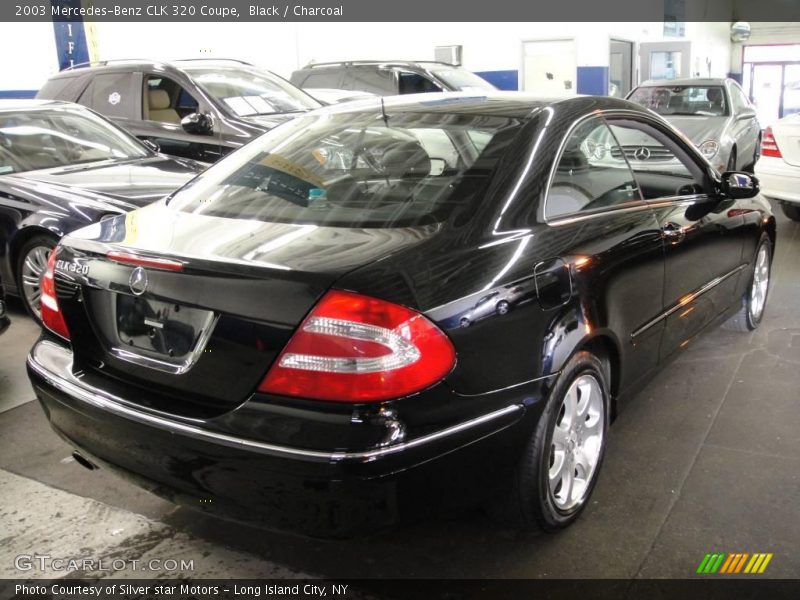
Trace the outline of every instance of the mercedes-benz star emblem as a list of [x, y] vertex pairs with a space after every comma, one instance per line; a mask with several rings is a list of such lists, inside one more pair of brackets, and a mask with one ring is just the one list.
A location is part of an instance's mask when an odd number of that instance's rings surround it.
[[137, 267], [132, 272], [129, 281], [129, 285], [131, 292], [135, 295], [140, 296], [146, 291], [148, 284], [147, 272], [141, 267]]
[[634, 152], [634, 158], [640, 161], [644, 161], [649, 159], [651, 155], [650, 150], [645, 146], [637, 148]]

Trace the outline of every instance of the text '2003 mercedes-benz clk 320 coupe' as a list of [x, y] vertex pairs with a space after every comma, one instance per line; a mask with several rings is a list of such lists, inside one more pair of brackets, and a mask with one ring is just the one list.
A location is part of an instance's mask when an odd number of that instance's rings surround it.
[[[43, 319], [48, 329], [29, 354], [32, 385], [53, 427], [89, 462], [106, 466], [177, 502], [312, 535], [341, 536], [388, 526], [409, 508], [439, 498], [437, 490], [467, 490], [458, 496], [486, 499], [521, 529], [557, 530], [575, 520], [595, 487], [614, 410], [661, 364], [708, 326], [727, 319], [743, 330], [756, 328], [764, 313], [776, 223], [751, 174], [716, 172], [688, 140], [652, 112], [622, 100], [584, 97], [553, 102], [500, 94], [487, 97], [452, 96], [375, 100], [327, 108], [289, 122], [229, 156], [162, 202], [85, 228], [62, 240], [43, 279]], [[621, 147], [633, 138], [651, 152], [629, 155]]]

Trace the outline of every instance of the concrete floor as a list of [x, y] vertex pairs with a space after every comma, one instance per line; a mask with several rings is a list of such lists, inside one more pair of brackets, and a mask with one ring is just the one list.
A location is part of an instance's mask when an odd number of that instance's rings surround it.
[[[590, 505], [576, 525], [555, 536], [522, 537], [500, 530], [481, 513], [417, 523], [378, 537], [340, 542], [307, 540], [224, 522], [169, 505], [102, 471], [88, 472], [70, 458], [70, 449], [51, 432], [34, 398], [24, 373], [24, 356], [37, 334], [31, 322], [17, 310], [12, 327], [0, 340], [0, 454], [0, 487], [3, 497], [0, 515], [0, 577], [14, 577], [13, 557], [26, 551], [57, 556], [194, 558], [196, 567], [191, 572], [153, 573], [149, 576], [232, 577], [520, 578], [691, 577], [707, 552], [774, 552], [767, 574], [772, 577], [800, 577], [800, 419], [798, 386], [800, 375], [800, 225], [786, 220], [778, 209], [779, 230], [770, 300], [762, 328], [750, 335], [718, 329], [700, 339], [658, 375], [621, 414], [611, 430], [605, 465]], [[148, 576], [134, 571], [121, 571], [114, 577]], [[26, 577], [46, 574], [25, 572]]]

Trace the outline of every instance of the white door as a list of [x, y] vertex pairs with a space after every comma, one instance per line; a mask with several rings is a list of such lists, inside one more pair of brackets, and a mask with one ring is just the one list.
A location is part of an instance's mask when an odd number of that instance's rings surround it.
[[575, 45], [573, 40], [541, 40], [523, 42], [523, 90], [550, 97], [570, 96], [576, 94], [576, 62]]

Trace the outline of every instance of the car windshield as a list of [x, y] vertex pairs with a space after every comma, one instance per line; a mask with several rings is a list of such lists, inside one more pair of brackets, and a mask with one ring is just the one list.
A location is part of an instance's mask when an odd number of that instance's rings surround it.
[[316, 100], [291, 84], [269, 73], [248, 69], [214, 68], [216, 69], [190, 69], [189, 73], [197, 84], [207, 93], [216, 99], [235, 115], [243, 117], [248, 116], [307, 111], [322, 106]]
[[637, 88], [628, 99], [665, 116], [675, 115], [720, 116], [728, 116], [729, 112], [723, 87], [721, 85], [715, 86], [699, 86], [680, 85], [676, 86], [647, 86]]
[[108, 160], [127, 160], [149, 156], [150, 152], [132, 137], [103, 119], [88, 111], [81, 111], [64, 107], [54, 107], [46, 109], [26, 110], [0, 113], [0, 174], [7, 174]]
[[383, 117], [380, 111], [329, 113], [299, 118], [275, 129], [214, 165], [202, 176], [175, 194], [169, 204], [178, 210], [220, 217], [298, 224], [378, 228], [401, 227], [439, 222], [456, 206], [463, 206], [483, 189], [496, 165], [521, 126], [518, 119], [480, 115], [403, 113]]
[[479, 92], [494, 91], [497, 89], [493, 85], [474, 73], [464, 69], [447, 68], [445, 69], [435, 69], [431, 72], [453, 89], [458, 91]]

